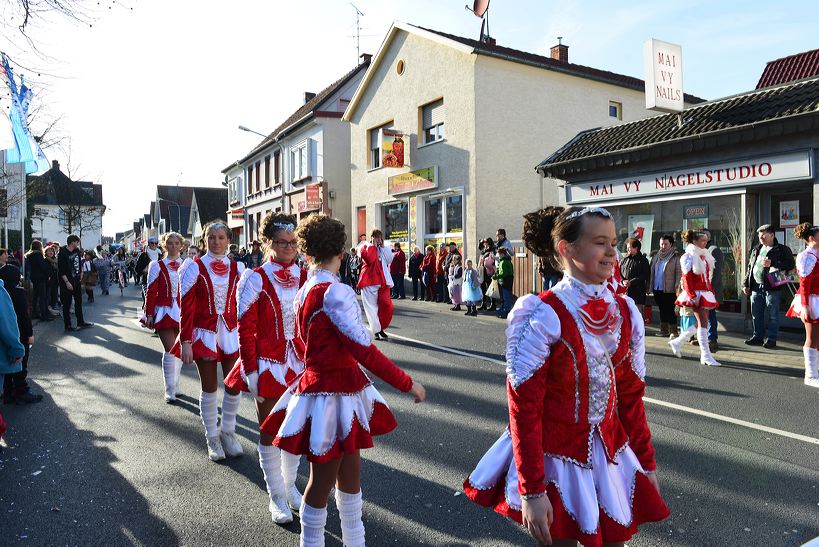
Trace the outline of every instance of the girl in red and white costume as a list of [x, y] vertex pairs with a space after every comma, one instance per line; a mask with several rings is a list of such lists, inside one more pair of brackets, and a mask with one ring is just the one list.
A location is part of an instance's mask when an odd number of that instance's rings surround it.
[[362, 501], [360, 487], [360, 449], [373, 447], [372, 437], [390, 432], [396, 427], [396, 421], [383, 398], [360, 368], [359, 363], [397, 389], [411, 393], [419, 403], [425, 399], [424, 388], [397, 367], [375, 347], [361, 321], [359, 306], [352, 288], [340, 282], [338, 275], [345, 244], [345, 229], [343, 223], [324, 215], [314, 214], [300, 222], [296, 232], [301, 250], [311, 258], [313, 272], [296, 297], [296, 332], [306, 345], [304, 372], [279, 400], [262, 427], [262, 431], [275, 436], [274, 444], [283, 450], [296, 454], [305, 454], [310, 462], [310, 476], [300, 510], [301, 546], [323, 546], [329, 493], [335, 485], [343, 542], [346, 547], [363, 547], [365, 534], [362, 519]]
[[806, 249], [799, 253], [796, 258], [796, 268], [800, 278], [800, 285], [798, 293], [794, 299], [786, 315], [790, 317], [798, 317], [803, 321], [806, 332], [806, 337], [803, 349], [805, 368], [805, 376], [804, 383], [809, 386], [819, 388], [819, 268], [816, 267], [819, 254], [819, 227], [806, 223], [802, 223], [793, 230], [796, 237], [806, 242]]
[[674, 303], [678, 306], [691, 308], [696, 316], [697, 324], [684, 331], [677, 337], [668, 342], [675, 356], [681, 357], [681, 345], [688, 341], [696, 328], [696, 335], [701, 354], [700, 363], [711, 366], [720, 366], [710, 351], [708, 335], [709, 317], [709, 310], [716, 308], [718, 304], [711, 285], [711, 276], [714, 269], [714, 259], [707, 247], [709, 236], [702, 232], [687, 230], [681, 234], [684, 241], [688, 244], [685, 252], [680, 259], [682, 274], [682, 290]]
[[393, 305], [390, 293], [394, 284], [389, 269], [394, 256], [391, 247], [384, 242], [381, 230], [375, 229], [371, 233], [370, 242], [361, 243], [358, 247], [358, 254], [361, 260], [361, 271], [358, 283], [366, 316], [372, 332], [378, 340], [387, 340], [388, 336], [384, 331], [391, 323], [393, 312]]
[[463, 485], [469, 498], [523, 524], [541, 544], [575, 545], [576, 540], [587, 546], [622, 545], [637, 532], [638, 524], [665, 519], [670, 514], [660, 496], [653, 449], [643, 403], [645, 367], [644, 325], [641, 313], [630, 298], [616, 295], [606, 286], [615, 265], [617, 238], [614, 223], [606, 209], [549, 207], [525, 216], [523, 239], [528, 248], [541, 257], [557, 252], [564, 266], [565, 277], [549, 291], [519, 298], [509, 316], [507, 332], [507, 388], [510, 421], [508, 430], [492, 446]]
[[178, 383], [183, 362], [170, 352], [179, 333], [180, 311], [179, 282], [179, 270], [183, 262], [180, 253], [184, 240], [182, 236], [174, 231], [163, 235], [162, 245], [167, 256], [157, 261], [153, 261], [149, 264], [146, 297], [143, 316], [140, 321], [148, 328], [153, 328], [160, 339], [164, 350], [162, 361], [166, 403], [175, 403], [178, 390]]
[[231, 232], [223, 221], [214, 221], [205, 226], [202, 246], [208, 249], [206, 255], [185, 261], [180, 271], [181, 321], [180, 334], [172, 351], [186, 364], [196, 363], [201, 385], [200, 398], [200, 414], [205, 429], [209, 458], [213, 461], [241, 455], [243, 450], [235, 435], [236, 418], [241, 398], [239, 390], [226, 387], [223, 395], [221, 428], [218, 427], [217, 364], [221, 362], [223, 377], [231, 370], [239, 356], [239, 347], [236, 290], [239, 278], [245, 267], [226, 255], [230, 241]]
[[[303, 370], [304, 343], [295, 334], [295, 296], [306, 279], [306, 271], [294, 262], [297, 253], [296, 220], [294, 216], [281, 213], [269, 213], [260, 224], [261, 239], [269, 253], [269, 260], [256, 269], [245, 271], [237, 285], [240, 359], [225, 380], [227, 387], [251, 393], [256, 399], [257, 414], [260, 427], [286, 389]], [[301, 495], [295, 485], [300, 456], [282, 451], [273, 445], [273, 436], [261, 430], [258, 448], [260, 462], [269, 496], [269, 507], [273, 521], [278, 524], [293, 522], [292, 510], [298, 511], [302, 501]]]

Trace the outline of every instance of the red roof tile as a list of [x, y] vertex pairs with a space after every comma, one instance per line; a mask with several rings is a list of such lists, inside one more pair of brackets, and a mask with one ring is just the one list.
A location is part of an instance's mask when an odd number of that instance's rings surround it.
[[759, 89], [794, 81], [819, 75], [819, 49], [813, 50], [793, 55], [768, 62], [755, 89]]

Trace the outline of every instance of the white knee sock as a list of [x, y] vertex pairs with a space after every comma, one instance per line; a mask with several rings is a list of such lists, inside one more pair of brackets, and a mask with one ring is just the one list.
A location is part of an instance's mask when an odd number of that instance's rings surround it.
[[162, 365], [164, 381], [165, 391], [166, 396], [175, 397], [175, 383], [174, 378], [175, 368], [175, 356], [165, 351], [162, 358]]
[[281, 451], [281, 471], [285, 486], [288, 488], [292, 487], [296, 483], [298, 470], [300, 460], [300, 455], [293, 454], [286, 451]]
[[271, 498], [275, 495], [282, 495], [285, 493], [284, 484], [281, 473], [281, 464], [280, 460], [281, 450], [274, 446], [263, 445], [258, 443], [259, 463], [263, 473], [268, 493]]
[[182, 360], [174, 356], [174, 383], [175, 395], [180, 393], [180, 376], [183, 364]]
[[803, 347], [803, 351], [805, 366], [805, 378], [808, 379], [819, 377], [819, 355], [816, 349], [808, 347]]
[[201, 391], [199, 400], [200, 406], [200, 413], [207, 437], [214, 437], [218, 436], [218, 396], [216, 392], [212, 393]]
[[692, 326], [687, 329], [679, 334], [673, 341], [676, 344], [681, 344], [688, 340], [694, 333], [696, 329], [696, 326]]
[[300, 516], [301, 524], [300, 547], [324, 547], [325, 543], [324, 536], [324, 529], [326, 524], [327, 514], [327, 510], [326, 506], [322, 508], [315, 508], [303, 502], [299, 512]]
[[241, 400], [241, 394], [231, 395], [225, 392], [223, 397], [222, 406], [222, 414], [221, 431], [225, 433], [235, 433], [236, 418]]
[[346, 493], [336, 488], [335, 495], [336, 502], [339, 513], [341, 524], [343, 544], [347, 547], [363, 547], [365, 544], [365, 531], [362, 519], [362, 496], [361, 491], [354, 493]]

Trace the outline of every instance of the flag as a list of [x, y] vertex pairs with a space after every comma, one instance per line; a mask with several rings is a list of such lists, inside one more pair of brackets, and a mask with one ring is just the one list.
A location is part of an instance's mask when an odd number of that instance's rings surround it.
[[4, 109], [0, 108], [0, 151], [1, 151], [16, 147], [16, 143], [13, 132], [10, 120]]
[[29, 88], [22, 81], [19, 90], [16, 84], [13, 73], [6, 56], [2, 54], [2, 61], [0, 71], [0, 76], [3, 76], [10, 92], [11, 98], [11, 106], [9, 116], [15, 144], [6, 151], [6, 161], [10, 163], [23, 163], [26, 174], [47, 170], [49, 163], [39, 145], [29, 131], [26, 121], [27, 113], [32, 94]]

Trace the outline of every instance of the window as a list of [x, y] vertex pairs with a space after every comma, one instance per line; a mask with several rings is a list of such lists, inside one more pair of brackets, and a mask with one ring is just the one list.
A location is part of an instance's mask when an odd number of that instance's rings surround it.
[[270, 188], [271, 184], [271, 173], [270, 169], [271, 165], [271, 158], [269, 155], [264, 158], [265, 181], [265, 189]]
[[238, 201], [237, 188], [237, 179], [231, 179], [228, 184], [228, 193], [229, 203], [235, 203]]
[[609, 116], [618, 120], [622, 120], [622, 103], [617, 102], [613, 101], [609, 101]]
[[430, 198], [425, 201], [424, 208], [425, 234], [427, 238], [444, 234], [448, 236], [460, 234], [463, 232], [463, 196], [460, 194], [453, 194], [443, 197], [438, 197]]
[[261, 190], [261, 163], [260, 161], [255, 163], [255, 169], [256, 192], [260, 192]]
[[248, 196], [252, 195], [253, 191], [253, 167], [251, 164], [247, 169], [247, 194]]
[[310, 159], [311, 139], [308, 139], [300, 144], [290, 149], [290, 169], [291, 173], [290, 182], [296, 182], [302, 180], [311, 176], [310, 169]]
[[455, 195], [446, 197], [446, 217], [447, 233], [459, 233], [463, 231], [462, 199], [462, 195]]
[[281, 183], [281, 156], [278, 152], [274, 154], [274, 182], [275, 186], [279, 186]]
[[368, 130], [369, 148], [369, 169], [376, 169], [381, 167], [381, 159], [382, 155], [381, 146], [382, 138], [381, 131], [384, 129], [391, 129], [393, 122], [390, 122], [379, 127]]
[[439, 141], [445, 139], [444, 128], [444, 107], [443, 98], [421, 107], [422, 132], [423, 140], [423, 144], [427, 144]]
[[382, 205], [383, 222], [384, 230], [384, 238], [392, 242], [399, 241], [408, 241], [409, 215], [408, 201], [401, 202]]
[[426, 234], [435, 234], [444, 233], [442, 211], [442, 199], [438, 198], [435, 198], [425, 201], [425, 212]]

